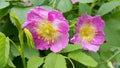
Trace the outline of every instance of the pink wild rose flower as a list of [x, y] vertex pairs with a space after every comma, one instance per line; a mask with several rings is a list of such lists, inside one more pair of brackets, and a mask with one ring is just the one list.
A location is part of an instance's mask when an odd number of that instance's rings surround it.
[[73, 5], [74, 4], [78, 2], [78, 0], [72, 0]]
[[60, 51], [68, 45], [68, 43], [69, 39], [68, 41], [69, 36], [68, 32], [69, 28], [68, 21], [63, 17], [62, 13], [56, 10], [47, 10], [42, 7], [36, 7], [32, 9], [28, 12], [27, 17], [27, 21], [23, 24], [23, 28], [27, 28], [31, 33], [33, 37], [34, 41], [36, 45], [39, 50], [48, 50], [50, 47], [50, 50], [54, 52], [58, 52]]
[[100, 16], [97, 15], [92, 17], [93, 16], [86, 15], [88, 14], [83, 14], [82, 16], [78, 18], [78, 21], [76, 29], [76, 33], [72, 39], [71, 38], [71, 42], [75, 43], [76, 44], [82, 44], [82, 48], [85, 50], [87, 50], [95, 52], [99, 50], [100, 44], [104, 43], [104, 35], [105, 37], [103, 30], [103, 29], [105, 25], [104, 21], [102, 20]]

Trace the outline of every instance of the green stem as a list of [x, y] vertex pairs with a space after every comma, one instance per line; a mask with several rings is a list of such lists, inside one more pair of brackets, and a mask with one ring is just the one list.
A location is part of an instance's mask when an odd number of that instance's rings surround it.
[[120, 50], [118, 50], [115, 54], [108, 59], [107, 62], [114, 58], [116, 56], [120, 53]]
[[55, 9], [56, 1], [57, 0], [54, 0], [52, 5], [52, 9]]
[[67, 57], [66, 57], [71, 63], [73, 68], [75, 68], [75, 66], [71, 59]]
[[69, 26], [71, 28], [75, 26], [75, 24], [73, 24]]
[[97, 3], [93, 2], [90, 7], [91, 11], [93, 9], [96, 4]]
[[24, 68], [28, 68], [26, 66], [24, 53], [24, 46], [23, 35], [23, 31], [21, 30], [20, 29], [19, 34], [20, 46], [21, 46], [20, 53], [23, 63]]
[[18, 51], [19, 51], [19, 50], [16, 44], [10, 39], [9, 40], [15, 47]]

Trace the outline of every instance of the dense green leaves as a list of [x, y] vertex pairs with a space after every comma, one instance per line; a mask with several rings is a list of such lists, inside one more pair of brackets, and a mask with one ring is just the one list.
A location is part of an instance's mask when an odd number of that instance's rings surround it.
[[[25, 57], [29, 59], [30, 58], [33, 56], [39, 56], [39, 51], [35, 48], [31, 48], [27, 46], [29, 45], [25, 44], [24, 49]], [[13, 45], [12, 44], [11, 49], [12, 55], [15, 57], [20, 56], [19, 52], [15, 46]], [[18, 46], [19, 46], [19, 45], [18, 44]]]
[[[120, 66], [120, 54], [117, 55], [116, 56], [116, 54], [120, 47], [120, 0], [78, 0], [78, 2], [74, 4], [73, 5], [71, 0], [29, 0], [29, 3], [30, 1], [32, 5], [28, 6], [27, 5], [24, 1], [28, 1], [26, 0], [0, 0], [0, 31], [4, 33], [0, 33], [0, 68], [16, 68], [18, 67], [23, 68], [22, 63], [21, 57], [22, 55], [22, 59], [25, 58], [27, 64], [27, 68], [75, 68], [87, 68], [85, 67], [92, 68], [109, 68], [109, 67], [113, 68], [113, 65], [115, 62], [119, 63], [115, 65], [114, 66], [116, 68], [117, 68], [118, 65]], [[26, 29], [22, 29], [22, 25], [25, 21], [26, 23], [27, 12], [28, 12], [33, 8], [37, 6], [42, 7], [43, 7], [49, 10], [56, 10], [62, 12], [64, 17], [66, 18], [69, 23], [70, 28], [69, 35], [69, 39], [71, 39], [75, 33], [76, 30], [75, 30], [77, 22], [77, 18], [81, 16], [83, 13], [94, 16], [97, 14], [97, 15], [101, 15], [103, 20], [105, 20], [105, 29], [104, 27], [105, 35], [105, 40], [104, 44], [101, 44], [99, 51], [95, 53], [90, 51], [83, 51], [82, 47], [79, 43], [78, 45], [69, 42], [67, 47], [64, 48], [61, 52], [55, 53], [51, 52], [50, 49], [46, 50], [39, 50], [36, 48], [35, 48], [31, 33]], [[11, 42], [10, 46], [9, 44], [9, 39]], [[106, 61], [110, 58], [111, 58], [108, 63], [108, 61]], [[42, 17], [46, 20], [43, 16], [39, 15]], [[56, 17], [61, 19], [63, 19], [60, 17]], [[111, 56], [115, 55], [114, 57]], [[41, 22], [41, 17], [40, 20]], [[59, 28], [59, 23], [58, 26]]]
[[65, 12], [70, 11], [72, 8], [72, 4], [70, 0], [60, 0], [57, 6], [57, 9], [64, 13]]
[[70, 53], [69, 53], [68, 57], [69, 57], [74, 60], [79, 62], [80, 63], [84, 64], [84, 65], [92, 67], [96, 67], [98, 63], [91, 57], [84, 53], [79, 51], [79, 50], [75, 51], [74, 51]]
[[0, 9], [2, 9], [8, 6], [9, 6], [9, 2], [0, 1]]
[[120, 46], [120, 41], [119, 43], [120, 39], [119, 36], [120, 38], [120, 18], [119, 20], [120, 15], [119, 11], [117, 12], [116, 12], [112, 15], [109, 17], [106, 16], [105, 18], [107, 18], [105, 20], [106, 24], [105, 28], [106, 40], [108, 46], [112, 46], [113, 47], [117, 46], [120, 47], [119, 44]]
[[82, 49], [82, 46], [80, 45], [73, 44], [69, 44], [68, 46], [61, 51], [61, 53], [65, 53], [70, 52], [75, 50]]
[[77, 0], [81, 3], [88, 3], [95, 2], [97, 0]]
[[0, 66], [5, 67], [5, 66], [8, 62], [9, 54], [10, 45], [9, 44], [9, 38], [6, 38], [4, 34], [0, 32]]
[[118, 6], [120, 6], [120, 2], [108, 2], [110, 3], [106, 3], [101, 6], [98, 11], [97, 14], [101, 15], [101, 16], [106, 14], [110, 12], [115, 8]]
[[86, 13], [87, 14], [91, 14], [91, 10], [89, 5], [87, 4], [79, 3], [79, 13], [82, 14]]
[[10, 8], [8, 6], [7, 8], [1, 9], [0, 10], [0, 19], [9, 13]]
[[39, 51], [35, 48], [29, 48], [28, 45], [23, 46], [26, 47], [24, 49], [25, 57], [29, 59], [30, 57], [35, 56], [39, 56]]
[[26, 8], [14, 7], [13, 9], [12, 7], [10, 14], [12, 13], [13, 14], [21, 21], [21, 24], [25, 22], [27, 13], [32, 7]]
[[27, 63], [27, 68], [37, 68], [41, 65], [43, 64], [43, 58], [34, 56], [32, 57], [31, 57]]
[[51, 53], [49, 54], [48, 55], [45, 60], [44, 68], [68, 68], [66, 66], [65, 57], [60, 54]]

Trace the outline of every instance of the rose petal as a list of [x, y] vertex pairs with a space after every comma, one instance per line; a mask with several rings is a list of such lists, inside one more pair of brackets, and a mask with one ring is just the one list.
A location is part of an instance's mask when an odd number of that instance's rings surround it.
[[95, 39], [91, 41], [91, 43], [96, 45], [104, 43], [104, 36], [105, 36], [103, 32], [99, 31], [101, 32], [98, 32], [94, 38]]
[[59, 52], [60, 51], [68, 45], [68, 41], [70, 41], [68, 39], [69, 35], [68, 34], [64, 34], [62, 35], [57, 39], [56, 39], [54, 44], [52, 44], [52, 46], [50, 48], [51, 51], [55, 52]]
[[100, 16], [96, 15], [98, 16], [94, 16], [92, 19], [93, 26], [94, 24], [95, 26], [96, 27], [98, 31], [102, 31], [105, 25], [104, 21], [102, 20]]
[[50, 21], [54, 21], [55, 19], [64, 20], [65, 20], [65, 19], [62, 14], [61, 12], [55, 10], [51, 10], [48, 14], [48, 18]]
[[74, 36], [70, 41], [76, 44], [80, 44], [82, 40], [80, 36], [78, 35], [80, 34], [75, 34]]
[[92, 17], [86, 14], [82, 14], [82, 16], [78, 18], [78, 24], [77, 22], [76, 32], [79, 33], [80, 28], [84, 25], [91, 22], [91, 19]]
[[92, 52], [97, 52], [99, 50], [99, 46], [97, 45], [92, 44], [89, 42], [82, 42], [82, 48], [85, 50], [94, 51]]
[[41, 7], [36, 7], [33, 9], [31, 9], [30, 13], [29, 11], [27, 15], [27, 19], [28, 21], [35, 20], [46, 19], [48, 15], [48, 11], [45, 9]]
[[51, 46], [49, 44], [42, 39], [36, 39], [38, 38], [34, 39], [35, 44], [37, 45], [37, 49], [42, 50], [49, 50], [47, 49]]

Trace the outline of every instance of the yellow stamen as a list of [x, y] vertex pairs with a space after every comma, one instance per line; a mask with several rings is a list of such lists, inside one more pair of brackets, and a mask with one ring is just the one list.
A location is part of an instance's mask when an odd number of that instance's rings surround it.
[[58, 29], [54, 28], [51, 23], [47, 20], [44, 20], [40, 26], [38, 28], [38, 34], [39, 36], [37, 37], [41, 36], [39, 37], [44, 39], [43, 40], [49, 44], [52, 43], [54, 43], [54, 41], [59, 35]]
[[54, 43], [54, 39], [52, 39], [52, 43]]
[[83, 26], [80, 31], [80, 35], [81, 35], [84, 41], [89, 41], [93, 40], [95, 35], [97, 34], [97, 30], [93, 27], [91, 23], [84, 25]]

